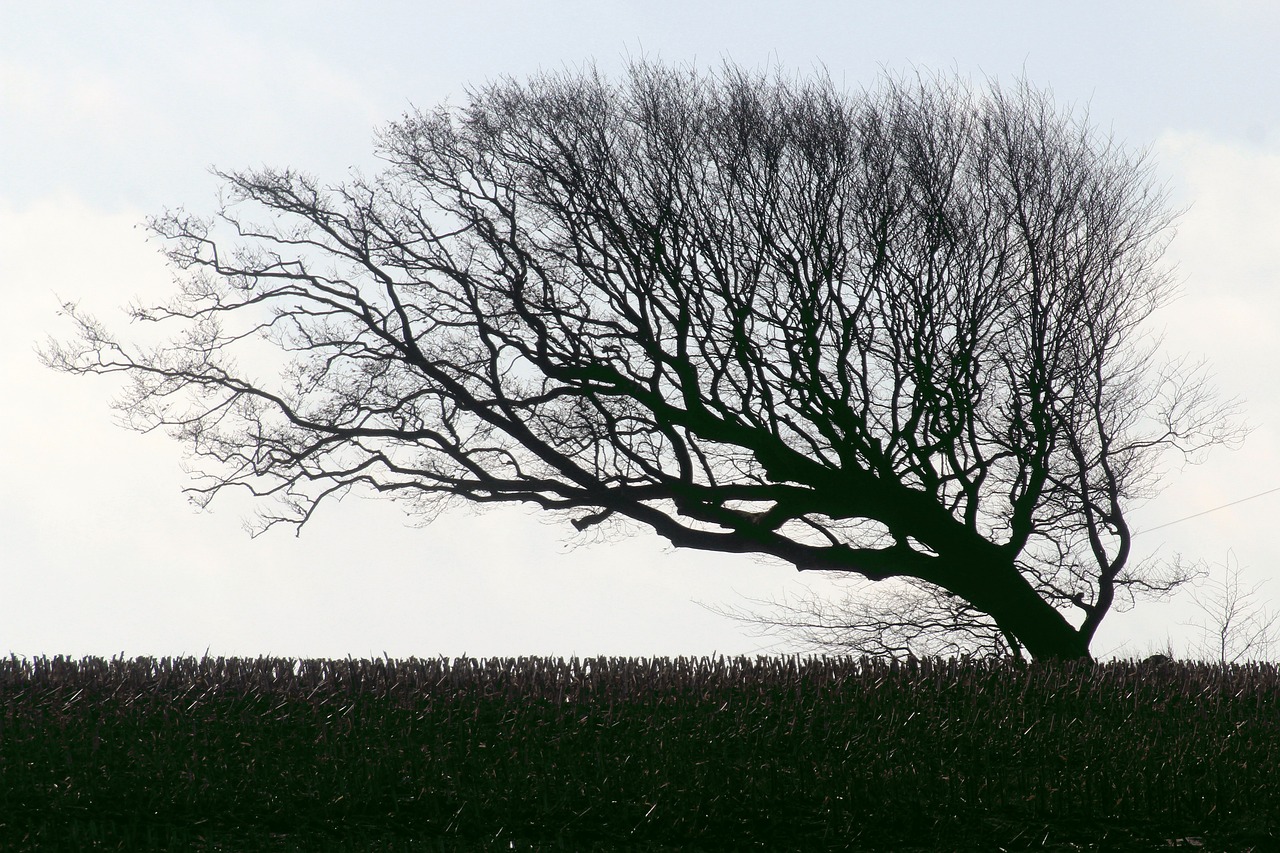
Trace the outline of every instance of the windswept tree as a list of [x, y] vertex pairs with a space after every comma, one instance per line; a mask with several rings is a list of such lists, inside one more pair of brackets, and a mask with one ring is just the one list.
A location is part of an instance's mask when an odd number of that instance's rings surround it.
[[967, 626], [1033, 657], [1081, 658], [1119, 594], [1163, 590], [1180, 580], [1131, 569], [1130, 502], [1152, 493], [1164, 453], [1194, 454], [1233, 437], [1200, 371], [1158, 361], [1143, 321], [1170, 296], [1171, 280], [1159, 263], [1173, 220], [1146, 164], [1026, 84], [977, 90], [958, 80], [885, 80], [868, 92], [842, 92], [827, 79], [787, 79], [728, 67], [716, 74], [637, 62], [616, 82], [592, 70], [502, 81], [471, 91], [464, 107], [409, 114], [379, 134], [383, 172], [330, 187], [289, 169], [221, 173], [227, 193], [216, 217], [166, 213], [150, 222], [178, 273], [180, 292], [169, 305], [133, 308], [133, 317], [181, 329], [159, 348], [136, 347], [69, 305], [79, 336], [44, 350], [50, 364], [73, 373], [125, 373], [132, 380], [119, 404], [138, 429], [168, 428], [193, 454], [200, 500], [239, 485], [266, 499], [260, 525], [303, 524], [324, 499], [360, 487], [399, 497], [428, 517], [450, 501], [525, 502], [564, 515], [579, 531], [627, 519], [681, 547], [765, 555], [802, 569], [905, 581], [966, 613]]

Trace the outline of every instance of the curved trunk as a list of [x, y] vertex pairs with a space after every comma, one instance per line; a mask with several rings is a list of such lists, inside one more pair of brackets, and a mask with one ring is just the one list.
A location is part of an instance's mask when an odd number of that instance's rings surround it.
[[1012, 612], [1005, 614], [991, 614], [1001, 628], [1013, 634], [1034, 659], [1072, 659], [1093, 661], [1087, 641], [1081, 633], [1064, 618], [1061, 612], [1052, 607], [1037, 595], [1031, 592], [1030, 601], [1014, 605]]
[[1008, 559], [1003, 557], [985, 561], [979, 566], [970, 564], [969, 571], [956, 572], [963, 579], [949, 589], [993, 617], [1001, 630], [1014, 636], [1034, 659], [1075, 659], [1092, 660], [1088, 639], [1057, 610], [1042, 598]]

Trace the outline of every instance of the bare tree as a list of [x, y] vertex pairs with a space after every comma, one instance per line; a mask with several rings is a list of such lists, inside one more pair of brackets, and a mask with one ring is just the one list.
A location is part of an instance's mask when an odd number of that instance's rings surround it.
[[[464, 107], [409, 114], [380, 133], [383, 173], [329, 187], [289, 169], [223, 173], [228, 195], [213, 219], [168, 212], [150, 223], [179, 273], [180, 293], [170, 305], [134, 308], [135, 319], [178, 325], [182, 333], [155, 350], [128, 345], [70, 304], [79, 338], [45, 348], [47, 362], [70, 373], [125, 373], [132, 381], [119, 406], [137, 429], [167, 428], [187, 446], [197, 467], [193, 491], [206, 501], [232, 485], [269, 497], [260, 525], [304, 524], [322, 500], [359, 486], [403, 498], [428, 518], [449, 501], [524, 502], [567, 515], [579, 531], [625, 517], [680, 547], [761, 554], [805, 570], [851, 573], [875, 582], [895, 577], [965, 608], [979, 626], [1037, 657], [1087, 657], [1091, 639], [1119, 593], [1168, 590], [1180, 581], [1131, 570], [1127, 503], [1153, 491], [1163, 453], [1195, 454], [1234, 436], [1199, 369], [1157, 362], [1142, 323], [1171, 293], [1159, 261], [1173, 220], [1146, 164], [1024, 84], [976, 92], [959, 80], [886, 80], [870, 92], [843, 93], [827, 79], [793, 80], [727, 67], [717, 75], [638, 62], [616, 83], [591, 70], [496, 82], [471, 92]], [[284, 357], [267, 368], [262, 338]]]
[[1183, 623], [1202, 631], [1202, 641], [1191, 653], [1204, 659], [1226, 665], [1245, 659], [1267, 659], [1277, 640], [1277, 622], [1280, 618], [1280, 613], [1271, 612], [1264, 606], [1252, 601], [1266, 582], [1262, 581], [1245, 591], [1241, 578], [1243, 569], [1230, 553], [1223, 567], [1225, 577], [1220, 581], [1208, 580], [1209, 595], [1208, 600], [1193, 592], [1193, 599], [1208, 621]]

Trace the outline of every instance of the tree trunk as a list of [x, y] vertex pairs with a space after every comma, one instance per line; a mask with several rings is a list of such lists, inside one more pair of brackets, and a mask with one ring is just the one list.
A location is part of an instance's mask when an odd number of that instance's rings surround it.
[[991, 616], [1002, 630], [1014, 635], [1033, 659], [1069, 659], [1092, 660], [1087, 640], [1062, 614], [1039, 595], [1010, 561], [1003, 556], [993, 561], [985, 561], [980, 570], [971, 563], [959, 574], [965, 579], [950, 590]]

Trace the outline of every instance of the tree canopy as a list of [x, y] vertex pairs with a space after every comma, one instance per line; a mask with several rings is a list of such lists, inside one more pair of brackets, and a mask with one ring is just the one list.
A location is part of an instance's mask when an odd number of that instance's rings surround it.
[[126, 373], [132, 381], [119, 404], [137, 428], [167, 427], [192, 453], [201, 499], [240, 485], [265, 498], [262, 524], [304, 524], [321, 501], [357, 486], [391, 494], [428, 517], [450, 501], [523, 502], [564, 514], [578, 531], [627, 519], [682, 547], [767, 555], [799, 568], [905, 580], [959, 606], [961, 621], [1019, 654], [1080, 658], [1119, 594], [1167, 591], [1184, 578], [1131, 566], [1130, 504], [1154, 493], [1166, 453], [1192, 455], [1234, 437], [1227, 413], [1194, 365], [1161, 361], [1145, 321], [1172, 295], [1173, 279], [1160, 262], [1174, 219], [1147, 163], [1029, 85], [974, 87], [956, 78], [887, 78], [866, 91], [844, 92], [824, 77], [792, 78], [727, 67], [716, 73], [639, 62], [615, 81], [590, 68], [474, 88], [463, 106], [410, 113], [378, 134], [382, 172], [330, 186], [287, 168], [221, 172], [227, 191], [216, 217], [169, 212], [150, 222], [178, 273], [179, 293], [169, 305], [133, 307], [134, 317], [181, 329], [158, 348], [132, 346], [71, 305], [79, 338], [45, 349], [49, 362], [69, 372]]

